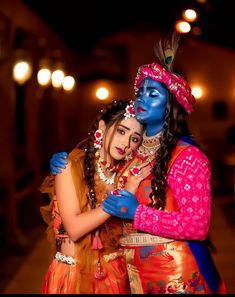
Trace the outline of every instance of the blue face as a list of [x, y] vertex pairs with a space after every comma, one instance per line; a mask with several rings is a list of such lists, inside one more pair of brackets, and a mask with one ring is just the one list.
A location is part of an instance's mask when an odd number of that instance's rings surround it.
[[162, 83], [155, 81], [150, 78], [145, 78], [141, 83], [135, 102], [134, 107], [137, 120], [141, 123], [146, 125], [146, 132], [148, 136], [152, 136], [156, 134], [161, 131], [163, 126], [166, 109], [168, 96], [168, 90], [164, 87]]

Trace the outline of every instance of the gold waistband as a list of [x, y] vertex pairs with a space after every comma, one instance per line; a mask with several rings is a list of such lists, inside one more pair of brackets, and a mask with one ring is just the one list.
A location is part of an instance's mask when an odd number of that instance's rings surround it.
[[143, 246], [160, 244], [169, 243], [174, 241], [174, 239], [166, 238], [149, 234], [143, 233], [134, 233], [121, 237], [120, 242], [120, 244], [123, 246]]

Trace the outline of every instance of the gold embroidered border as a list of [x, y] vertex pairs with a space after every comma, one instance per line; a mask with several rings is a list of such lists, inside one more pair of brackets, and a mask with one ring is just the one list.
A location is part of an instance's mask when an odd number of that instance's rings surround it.
[[143, 233], [134, 233], [136, 234], [131, 234], [124, 236], [120, 238], [120, 244], [123, 246], [140, 246], [153, 245], [160, 244], [169, 243], [174, 241], [174, 239], [166, 238], [149, 234]]
[[136, 266], [134, 264], [133, 266], [134, 260], [134, 253], [135, 253], [134, 249], [124, 249], [124, 254], [126, 259], [127, 267], [128, 274], [130, 287], [131, 291], [131, 294], [144, 294], [144, 293], [140, 277], [139, 272]]

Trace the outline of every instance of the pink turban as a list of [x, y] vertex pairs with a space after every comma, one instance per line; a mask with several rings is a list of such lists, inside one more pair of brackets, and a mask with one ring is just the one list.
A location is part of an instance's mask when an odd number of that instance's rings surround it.
[[175, 96], [177, 100], [184, 108], [188, 114], [191, 114], [193, 110], [193, 106], [196, 101], [192, 94], [190, 86], [184, 78], [167, 70], [160, 65], [156, 63], [144, 65], [139, 67], [135, 82], [135, 92], [137, 93], [139, 89], [141, 83], [143, 79], [147, 77], [165, 84], [170, 92]]

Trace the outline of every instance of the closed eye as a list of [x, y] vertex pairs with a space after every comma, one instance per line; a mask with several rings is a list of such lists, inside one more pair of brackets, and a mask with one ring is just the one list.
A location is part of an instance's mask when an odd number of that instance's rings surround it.
[[160, 94], [159, 93], [156, 89], [152, 89], [151, 91], [150, 89], [149, 96], [152, 97], [156, 97]]
[[135, 97], [139, 97], [142, 96], [143, 92], [144, 91], [140, 90], [137, 92], [137, 96]]

